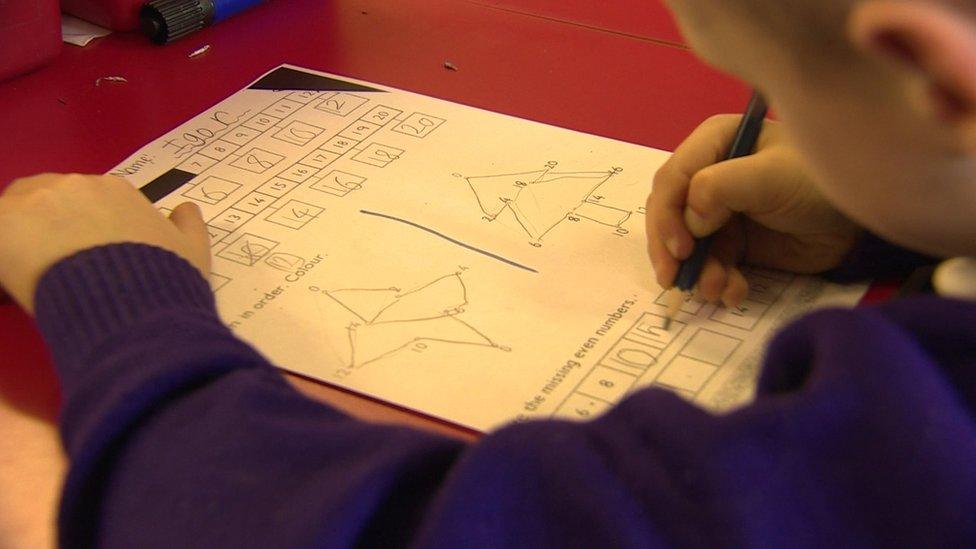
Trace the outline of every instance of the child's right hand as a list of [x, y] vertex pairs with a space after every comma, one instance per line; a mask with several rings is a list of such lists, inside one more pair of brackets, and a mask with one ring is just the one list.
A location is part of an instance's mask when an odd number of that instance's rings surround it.
[[817, 189], [810, 172], [795, 149], [787, 143], [781, 125], [767, 120], [754, 155], [724, 162], [741, 118], [736, 115], [721, 115], [707, 120], [685, 140], [655, 176], [653, 191], [648, 198], [646, 225], [649, 255], [655, 270], [658, 284], [667, 289], [672, 286], [681, 260], [691, 255], [694, 238], [717, 232], [697, 286], [698, 295], [709, 301], [721, 301], [728, 306], [738, 304], [748, 294], [748, 283], [736, 266], [739, 262], [802, 273], [817, 273], [836, 267], [856, 242], [860, 229], [832, 206]]

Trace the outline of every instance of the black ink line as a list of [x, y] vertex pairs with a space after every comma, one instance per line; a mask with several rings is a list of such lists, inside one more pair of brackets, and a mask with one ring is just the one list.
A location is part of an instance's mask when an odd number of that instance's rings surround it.
[[478, 248], [455, 239], [437, 231], [413, 222], [390, 215], [364, 210], [359, 211], [364, 214], [396, 221], [423, 230], [460, 246], [492, 258], [515, 267], [534, 273], [538, 274], [537, 270], [523, 265], [482, 249]]

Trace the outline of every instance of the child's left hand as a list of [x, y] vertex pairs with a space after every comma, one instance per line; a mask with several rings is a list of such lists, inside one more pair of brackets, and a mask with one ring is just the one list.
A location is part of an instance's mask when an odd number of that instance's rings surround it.
[[116, 177], [46, 174], [15, 180], [0, 197], [0, 286], [28, 312], [33, 313], [34, 293], [41, 276], [58, 261], [83, 250], [112, 243], [133, 242], [158, 246], [182, 256], [197, 268], [205, 278], [209, 276], [210, 262], [209, 236], [199, 210], [194, 204], [184, 204], [176, 208], [167, 220], [127, 181]]

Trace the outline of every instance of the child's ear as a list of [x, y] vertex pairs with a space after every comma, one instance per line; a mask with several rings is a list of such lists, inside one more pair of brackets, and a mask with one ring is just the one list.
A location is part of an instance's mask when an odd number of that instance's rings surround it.
[[976, 19], [955, 9], [943, 2], [891, 0], [867, 0], [857, 5], [852, 12], [848, 27], [848, 34], [855, 47], [865, 54], [886, 59], [923, 78], [929, 88], [929, 99], [934, 112], [952, 125], [968, 151], [976, 153]]

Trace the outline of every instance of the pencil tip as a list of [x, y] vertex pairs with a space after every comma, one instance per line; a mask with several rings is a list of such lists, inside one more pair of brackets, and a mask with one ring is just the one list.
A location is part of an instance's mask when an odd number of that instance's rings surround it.
[[663, 328], [666, 332], [669, 330], [673, 320], [680, 311], [685, 299], [685, 294], [681, 289], [676, 287], [671, 289], [667, 292], [665, 300], [667, 309], [664, 315], [664, 321]]

